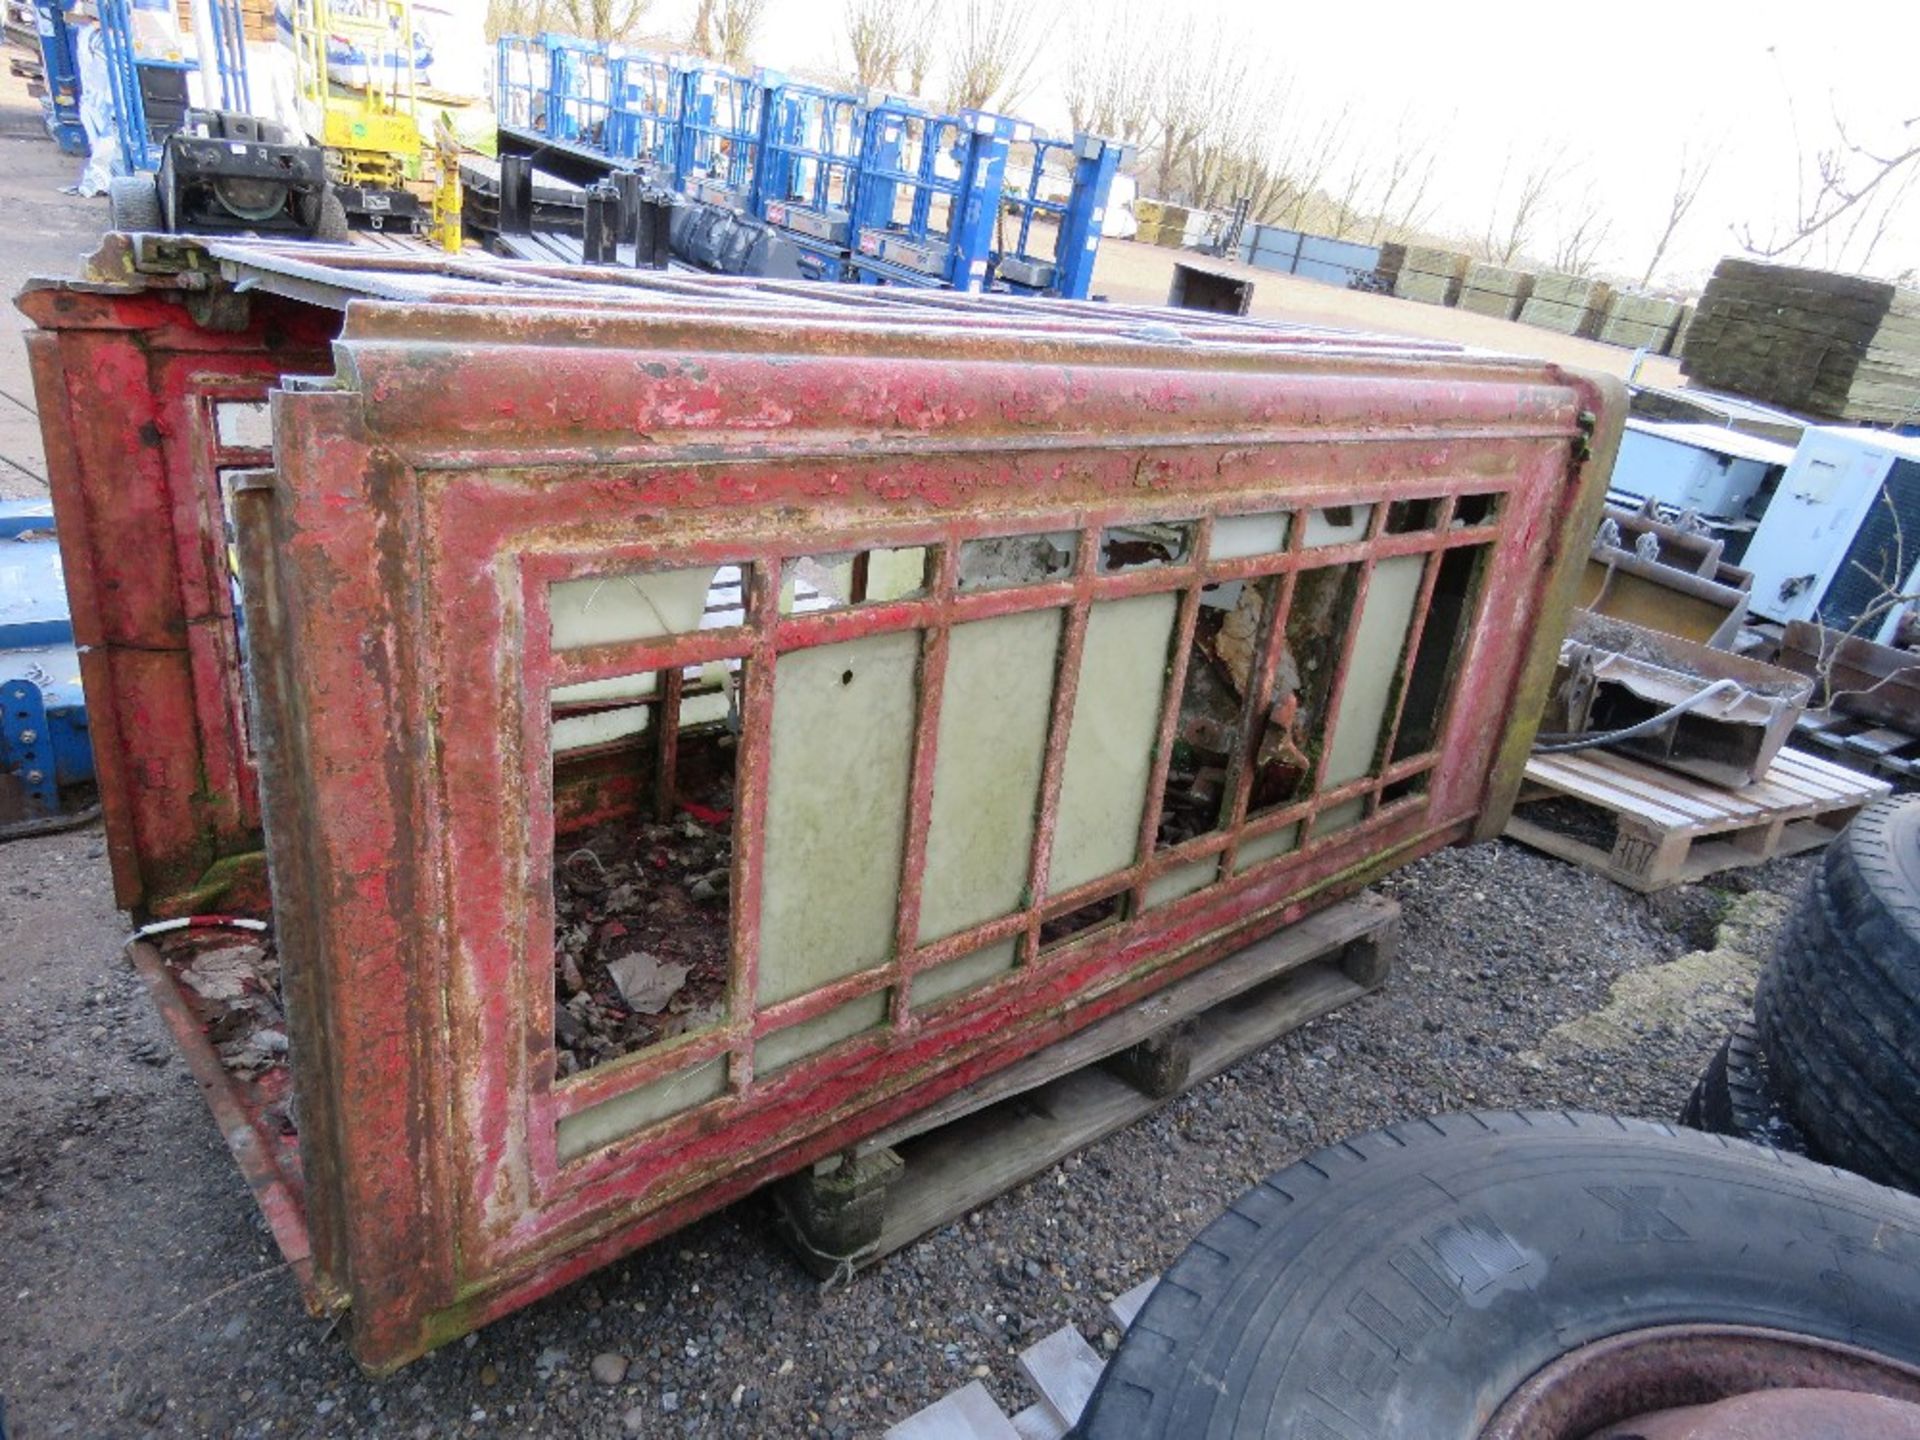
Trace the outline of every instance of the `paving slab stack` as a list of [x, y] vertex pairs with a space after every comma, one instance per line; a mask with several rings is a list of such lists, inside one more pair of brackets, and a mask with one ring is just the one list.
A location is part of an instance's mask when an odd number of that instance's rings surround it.
[[1393, 292], [1396, 296], [1438, 305], [1451, 306], [1457, 301], [1471, 258], [1462, 253], [1434, 247], [1407, 246]]
[[1504, 320], [1515, 320], [1532, 292], [1535, 278], [1532, 272], [1475, 261], [1467, 269], [1457, 302], [1458, 308]]
[[1920, 292], [1857, 276], [1735, 259], [1721, 261], [1702, 296], [1682, 350], [1681, 370], [1695, 386], [1730, 392], [1821, 417], [1858, 423], [1901, 424], [1920, 418]]
[[1685, 308], [1684, 302], [1644, 294], [1621, 292], [1614, 295], [1598, 335], [1602, 342], [1630, 348], [1646, 348], [1656, 353], [1666, 353]]
[[1606, 282], [1559, 272], [1549, 272], [1537, 276], [1533, 288], [1518, 317], [1523, 323], [1581, 338], [1594, 338], [1602, 325], [1614, 292]]

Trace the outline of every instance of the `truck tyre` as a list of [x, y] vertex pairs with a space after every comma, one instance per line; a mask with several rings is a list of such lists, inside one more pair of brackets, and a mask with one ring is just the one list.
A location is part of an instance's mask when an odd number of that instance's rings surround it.
[[319, 242], [344, 243], [350, 239], [348, 218], [342, 200], [329, 188], [321, 193], [312, 224], [312, 237]]
[[1760, 976], [1754, 1006], [1759, 1035], [1785, 1099], [1816, 1154], [1887, 1184], [1920, 1190], [1920, 1114], [1912, 1100], [1920, 1091], [1920, 796], [1884, 800], [1866, 808], [1832, 845]]
[[166, 229], [156, 180], [150, 175], [136, 174], [131, 176], [112, 177], [109, 182], [110, 229], [122, 233], [165, 233]]
[[1769, 1145], [1798, 1154], [1806, 1154], [1805, 1139], [1784, 1112], [1785, 1106], [1760, 1042], [1756, 1023], [1751, 1016], [1742, 1018], [1712, 1057], [1692, 1091], [1679, 1120], [1686, 1127]]
[[[1920, 1361], [1920, 1329], [1911, 1320], [1920, 1288], [1920, 1201], [1841, 1172], [1745, 1143], [1609, 1116], [1545, 1113], [1460, 1114], [1395, 1126], [1325, 1149], [1249, 1189], [1166, 1270], [1102, 1377], [1075, 1432], [1085, 1440], [1215, 1437], [1369, 1436], [1369, 1440], [1470, 1440], [1542, 1368], [1593, 1342], [1682, 1326], [1751, 1327], [1858, 1349], [1908, 1367]], [[1625, 1414], [1594, 1414], [1585, 1434], [1686, 1390], [1641, 1386]]]

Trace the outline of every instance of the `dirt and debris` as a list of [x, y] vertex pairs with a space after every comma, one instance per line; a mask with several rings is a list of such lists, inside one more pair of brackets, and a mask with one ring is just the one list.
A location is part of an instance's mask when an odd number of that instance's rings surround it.
[[558, 1075], [572, 1074], [716, 1022], [725, 1012], [730, 949], [728, 924], [732, 846], [729, 810], [690, 804], [670, 823], [617, 819], [557, 845], [554, 878], [556, 955], [555, 1031]]
[[258, 1080], [266, 1071], [287, 1064], [289, 1042], [280, 990], [280, 964], [270, 936], [258, 942], [236, 940], [226, 932], [190, 932], [166, 942], [162, 955], [189, 997], [188, 1001], [225, 1068], [248, 1080]]
[[[1218, 828], [1223, 811], [1230, 755], [1238, 748], [1245, 696], [1252, 686], [1269, 621], [1270, 580], [1208, 587], [1196, 623], [1163, 807], [1158, 844], [1166, 848]], [[1353, 602], [1351, 566], [1309, 572], [1298, 583], [1257, 736], [1247, 809], [1253, 814], [1296, 800], [1312, 771], [1332, 671], [1333, 641]]]

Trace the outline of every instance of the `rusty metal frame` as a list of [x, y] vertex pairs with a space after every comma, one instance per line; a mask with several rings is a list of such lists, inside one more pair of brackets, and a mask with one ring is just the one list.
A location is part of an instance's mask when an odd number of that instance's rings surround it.
[[[1514, 795], [1625, 409], [1614, 383], [1438, 345], [1152, 310], [223, 244], [109, 238], [85, 282], [31, 288], [32, 345], [89, 693], [121, 901], [155, 912], [193, 908], [224, 887], [227, 907], [264, 910], [217, 474], [231, 466], [265, 828], [301, 1106], [300, 1164], [246, 1169], [318, 1308], [351, 1307], [357, 1355], [384, 1370], [986, 1075], [1440, 844], [1498, 830]], [[594, 816], [555, 813], [548, 690], [573, 680], [654, 670], [655, 765], [616, 801], [660, 813], [670, 802], [682, 668], [724, 657], [742, 662], [734, 824], [731, 1008], [716, 1028], [556, 1081], [552, 1035], [551, 851], [554, 826]], [[1274, 677], [1296, 575], [1331, 564], [1370, 568], [1389, 555], [1428, 555], [1399, 665], [1411, 666], [1444, 557], [1486, 547], [1429, 750], [1392, 760], [1406, 689], [1394, 697], [1367, 777], [1249, 816], [1249, 770], [1234, 757], [1221, 824], [1176, 846], [1157, 846], [1158, 818], [1203, 583], [1268, 579], [1256, 696]], [[764, 1008], [756, 1003], [758, 907], [774, 676], [781, 654], [895, 630], [922, 634], [895, 951], [885, 964]], [[950, 627], [1042, 607], [1064, 610], [1025, 906], [960, 934], [918, 944], [918, 912]], [[1059, 894], [1045, 893], [1084, 629], [1095, 602], [1156, 592], [1179, 595], [1135, 863]], [[744, 623], [634, 644], [550, 652], [543, 606], [555, 578], [739, 562]], [[913, 597], [781, 615], [778, 568], [786, 558], [928, 545], [931, 584]], [[555, 1135], [563, 1116], [725, 1054], [725, 1092], [562, 1164]], [[968, 538], [1066, 530], [1080, 534], [1072, 572], [1038, 585], [961, 591], [957, 555]], [[767, 1074], [755, 1073], [754, 1044], [768, 1033], [885, 989], [885, 1023]], [[220, 451], [208, 398], [257, 399], [280, 371], [313, 376], [274, 394], [275, 470], [255, 451]], [[1176, 564], [1101, 573], [1099, 539], [1114, 524], [1194, 521], [1194, 542]], [[988, 943], [1017, 941], [1012, 970], [922, 1010], [911, 1005], [912, 976]], [[1284, 550], [1210, 560], [1216, 517], [1290, 511]], [[1347, 503], [1375, 506], [1362, 540], [1306, 548], [1307, 511]], [[1149, 909], [1153, 880], [1197, 860], [1216, 866], [1205, 887]], [[1117, 895], [1118, 915], [1043, 946], [1042, 926]], [[1242, 845], [1298, 823], [1294, 848], [1240, 871]], [[152, 577], [129, 541], [161, 520], [172, 559]], [[1391, 503], [1435, 501], [1428, 529], [1387, 532]], [[1453, 528], [1460, 496], [1502, 495], [1488, 524]], [[1358, 798], [1360, 821], [1316, 837], [1312, 817]], [[1322, 707], [1330, 727], [1353, 656], [1347, 644]]]
[[[237, 497], [247, 595], [275, 597], [252, 636], [269, 747], [268, 818], [283, 955], [314, 991], [295, 1041], [316, 1138], [307, 1151], [318, 1277], [351, 1294], [362, 1361], [385, 1368], [1059, 1037], [1432, 846], [1465, 836], [1511, 794], [1495, 760], [1557, 573], [1585, 488], [1571, 485], [1603, 397], [1595, 385], [1515, 362], [1269, 344], [1165, 352], [1084, 319], [1076, 332], [974, 329], [961, 314], [861, 327], [765, 313], [681, 317], [372, 303], [350, 307], [336, 383], [276, 397], [277, 483]], [[1097, 600], [1178, 591], [1177, 670], [1203, 583], [1429, 554], [1420, 609], [1443, 554], [1466, 545], [1491, 551], [1434, 748], [1249, 823], [1236, 776], [1234, 823], [1171, 849], [1142, 848], [1133, 866], [929, 945], [914, 941], [947, 632], [956, 623], [1047, 607], [1066, 611], [1028, 875], [1043, 896], [1081, 636]], [[550, 688], [615, 675], [671, 672], [725, 657], [745, 667], [735, 805], [732, 1008], [714, 1028], [556, 1082], [552, 1041]], [[771, 1006], [756, 1005], [757, 907], [774, 673], [782, 653], [895, 630], [923, 633], [905, 865], [892, 959]], [[558, 579], [738, 563], [747, 581], [743, 625], [617, 645], [552, 651], [544, 597]], [[777, 580], [788, 557], [931, 546], [934, 583], [915, 597], [782, 616]], [[560, 1118], [725, 1055], [724, 1093], [563, 1163], [555, 1143]], [[1072, 574], [1033, 586], [960, 592], [956, 553], [967, 538], [1065, 530], [1081, 535]], [[767, 1074], [754, 1071], [755, 1040], [882, 990], [894, 995], [885, 1024]], [[913, 974], [1008, 937], [1021, 942], [1013, 971], [921, 1014], [909, 1001]], [[1196, 520], [1197, 542], [1179, 564], [1098, 573], [1099, 537], [1113, 525]], [[1376, 813], [1235, 875], [1238, 842], [1359, 797]], [[1214, 564], [1205, 557], [1214, 515], [1294, 511], [1287, 550]], [[1385, 534], [1391, 501], [1501, 493], [1491, 524]], [[1365, 539], [1304, 549], [1305, 511], [1352, 502], [1376, 507]], [[1205, 855], [1228, 868], [1207, 888], [1148, 911], [1138, 904], [1152, 878]], [[1041, 948], [1045, 920], [1115, 892], [1134, 897], [1120, 918]], [[875, 406], [940, 417], [852, 449], [841, 437]], [[1426, 790], [1381, 807], [1381, 791], [1419, 773]], [[1069, 393], [1082, 410], [1064, 434], [1049, 417]]]

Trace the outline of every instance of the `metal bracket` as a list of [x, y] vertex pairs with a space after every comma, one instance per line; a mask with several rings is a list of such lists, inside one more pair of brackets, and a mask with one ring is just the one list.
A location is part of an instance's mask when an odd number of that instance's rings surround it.
[[0, 763], [18, 782], [28, 798], [47, 814], [56, 813], [59, 805], [53, 742], [43, 693], [36, 681], [17, 677], [0, 684]]

